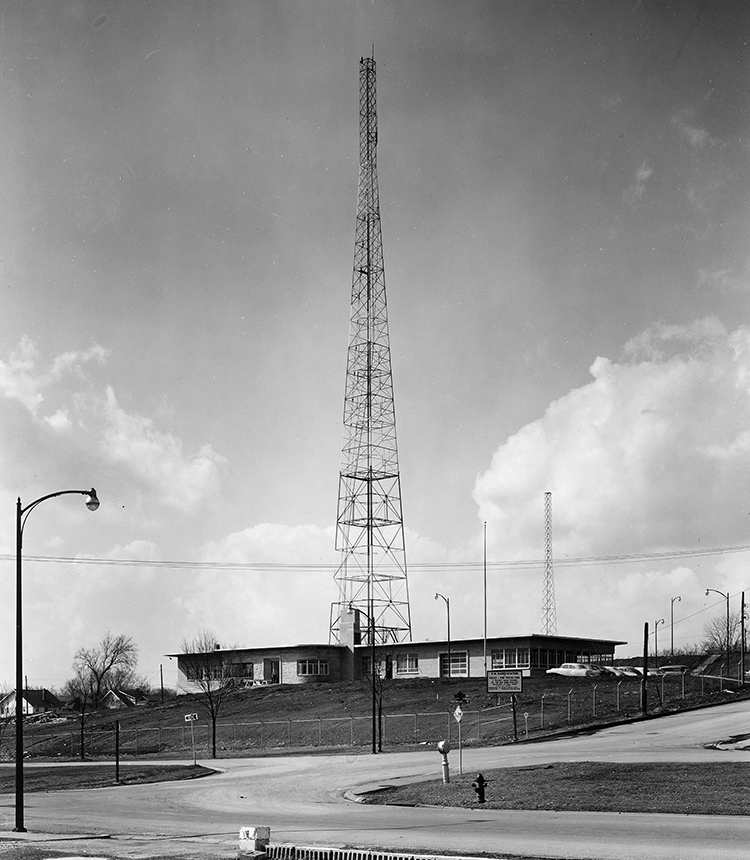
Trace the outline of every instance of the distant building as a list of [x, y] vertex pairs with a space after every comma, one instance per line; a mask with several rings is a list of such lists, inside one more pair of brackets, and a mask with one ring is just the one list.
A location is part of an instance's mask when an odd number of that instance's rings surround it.
[[[22, 693], [22, 711], [24, 715], [29, 715], [49, 712], [60, 713], [63, 708], [63, 702], [48, 690], [44, 689], [24, 689]], [[16, 713], [16, 691], [14, 690], [0, 698], [0, 718], [14, 717]]]
[[135, 689], [118, 689], [116, 690], [109, 690], [103, 697], [101, 701], [101, 707], [112, 709], [118, 709], [139, 706], [146, 706], [149, 702], [149, 698], [143, 691]]
[[[373, 654], [377, 673], [388, 678], [480, 678], [485, 676], [485, 640], [481, 638], [392, 643], [372, 646], [360, 644], [359, 626], [355, 617], [354, 623], [341, 625], [342, 645], [306, 644], [276, 647], [220, 649], [205, 655], [177, 654], [167, 655], [177, 659], [178, 669], [177, 687], [180, 692], [195, 692], [200, 689], [196, 672], [216, 678], [229, 677], [239, 688], [273, 684], [292, 684], [357, 680], [371, 674]], [[616, 646], [626, 644], [624, 641], [537, 634], [486, 638], [486, 670], [521, 670], [524, 676], [538, 675], [565, 662], [612, 664]]]

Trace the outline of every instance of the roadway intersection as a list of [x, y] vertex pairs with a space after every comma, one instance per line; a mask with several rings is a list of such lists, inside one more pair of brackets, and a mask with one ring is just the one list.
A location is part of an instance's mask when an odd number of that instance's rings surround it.
[[[20, 856], [21, 845], [33, 847], [40, 858], [74, 854], [113, 858], [236, 858], [239, 827], [250, 825], [270, 825], [272, 842], [337, 847], [350, 846], [400, 851], [600, 860], [733, 860], [750, 856], [750, 797], [747, 816], [694, 816], [393, 807], [360, 804], [357, 795], [374, 787], [406, 781], [440, 778], [440, 756], [433, 747], [422, 751], [372, 754], [299, 755], [221, 760], [201, 763], [217, 766], [222, 772], [201, 780], [26, 795], [26, 824], [30, 832], [21, 843], [13, 832], [13, 795], [0, 795], [0, 856]], [[750, 733], [750, 702], [735, 703], [543, 742], [463, 750], [463, 772], [564, 761], [663, 762], [737, 761], [750, 763], [750, 752], [731, 739]], [[51, 836], [95, 836], [93, 840], [43, 841]], [[453, 752], [450, 765], [457, 768], [457, 756]], [[723, 750], [712, 745], [730, 740]]]

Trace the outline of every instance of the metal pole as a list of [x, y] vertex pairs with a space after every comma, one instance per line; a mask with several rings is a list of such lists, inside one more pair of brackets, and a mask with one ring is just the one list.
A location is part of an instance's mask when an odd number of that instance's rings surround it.
[[654, 639], [655, 643], [654, 652], [654, 658], [655, 668], [658, 668], [658, 625], [664, 623], [664, 619], [660, 619], [655, 622], [654, 631]]
[[23, 644], [22, 627], [22, 541], [24, 524], [31, 510], [41, 503], [49, 499], [68, 494], [78, 494], [88, 496], [86, 507], [93, 511], [98, 510], [99, 502], [95, 489], [89, 490], [66, 490], [44, 495], [22, 508], [20, 495], [17, 499], [16, 510], [16, 750], [15, 773], [15, 821], [14, 832], [27, 832], [24, 823], [24, 783], [23, 760], [23, 703], [24, 697], [22, 649]]
[[648, 661], [648, 622], [644, 622], [644, 637], [642, 663], [641, 694], [641, 710], [645, 715], [648, 709], [647, 696], [647, 683]]
[[484, 621], [484, 638], [483, 643], [484, 673], [487, 678], [487, 525], [484, 521], [483, 536], [483, 599]]
[[440, 593], [435, 593], [435, 599], [441, 598], [446, 602], [447, 620], [447, 655], [448, 669], [447, 676], [452, 678], [451, 649], [450, 613], [450, 603], [449, 599]]
[[116, 783], [119, 784], [120, 778], [120, 721], [116, 719], [115, 726], [115, 775]]
[[676, 596], [671, 599], [670, 618], [670, 631], [671, 635], [670, 640], [670, 657], [673, 661], [674, 657], [674, 601], [681, 601], [681, 596]]
[[726, 654], [727, 674], [729, 674], [730, 644], [730, 593], [727, 591], [726, 598]]
[[741, 677], [740, 681], [741, 685], [744, 685], [745, 679], [745, 593], [744, 590], [741, 594], [741, 617], [740, 615], [741, 623], [741, 648], [740, 667]]
[[446, 598], [447, 618], [447, 635], [448, 639], [447, 643], [448, 653], [448, 677], [451, 678], [452, 674], [451, 642], [450, 619], [450, 602], [448, 598]]
[[24, 823], [24, 783], [23, 760], [23, 671], [22, 648], [23, 639], [22, 634], [22, 510], [20, 496], [17, 500], [16, 513], [16, 547], [17, 551], [16, 566], [16, 733], [15, 756], [15, 832], [27, 832]]

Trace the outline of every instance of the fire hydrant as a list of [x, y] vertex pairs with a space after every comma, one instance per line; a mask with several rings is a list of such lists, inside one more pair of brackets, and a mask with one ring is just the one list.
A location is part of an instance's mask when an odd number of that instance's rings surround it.
[[477, 796], [477, 801], [480, 803], [486, 803], [485, 794], [485, 788], [488, 783], [482, 773], [478, 773], [475, 780], [472, 784], [472, 786]]
[[450, 776], [449, 769], [448, 754], [451, 748], [450, 743], [446, 740], [441, 740], [437, 745], [437, 749], [440, 753], [442, 757], [442, 779], [444, 784], [450, 783]]

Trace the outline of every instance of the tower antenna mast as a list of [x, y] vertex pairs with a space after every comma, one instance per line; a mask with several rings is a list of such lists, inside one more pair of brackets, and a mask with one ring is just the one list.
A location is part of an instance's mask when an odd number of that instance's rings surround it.
[[545, 567], [542, 614], [542, 633], [546, 635], [557, 635], [556, 607], [553, 568], [552, 545], [552, 492], [545, 492]]
[[377, 136], [376, 69], [374, 57], [360, 59], [359, 164], [358, 197], [344, 413], [344, 438], [339, 483], [336, 544], [342, 558], [335, 575], [340, 599], [331, 606], [331, 639], [339, 641], [341, 614], [356, 611], [359, 619], [355, 642], [372, 645], [411, 640], [411, 627], [389, 338], [376, 161]]

